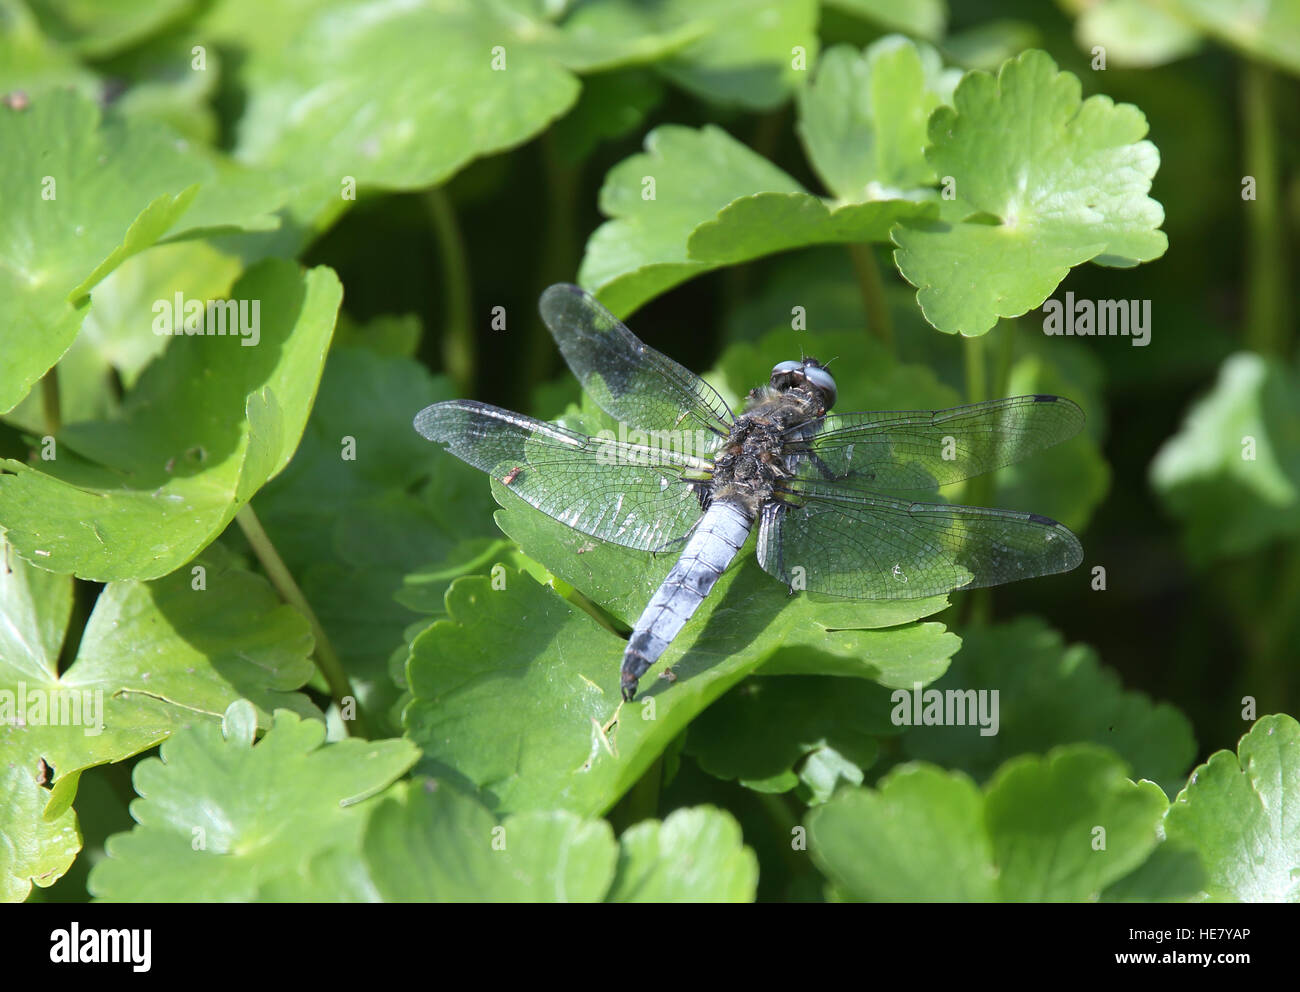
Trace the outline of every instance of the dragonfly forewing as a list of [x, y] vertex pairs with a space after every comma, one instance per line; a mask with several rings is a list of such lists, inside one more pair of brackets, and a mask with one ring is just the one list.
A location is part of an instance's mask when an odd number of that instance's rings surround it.
[[424, 438], [443, 444], [449, 453], [495, 477], [511, 491], [536, 509], [584, 534], [640, 551], [660, 551], [683, 538], [702, 514], [700, 502], [689, 479], [708, 478], [709, 462], [669, 449], [587, 435], [475, 401], [455, 400], [428, 406], [415, 417], [414, 427]]

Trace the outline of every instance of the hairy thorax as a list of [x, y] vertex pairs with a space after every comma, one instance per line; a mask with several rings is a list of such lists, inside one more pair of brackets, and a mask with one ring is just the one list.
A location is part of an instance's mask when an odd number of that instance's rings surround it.
[[728, 437], [716, 454], [712, 480], [705, 493], [705, 503], [725, 500], [741, 507], [752, 521], [764, 503], [772, 498], [782, 479], [793, 474], [800, 456], [796, 450], [815, 432], [817, 419], [824, 413], [821, 401], [812, 391], [799, 387], [781, 390], [766, 385], [749, 393], [745, 410], [736, 420]]

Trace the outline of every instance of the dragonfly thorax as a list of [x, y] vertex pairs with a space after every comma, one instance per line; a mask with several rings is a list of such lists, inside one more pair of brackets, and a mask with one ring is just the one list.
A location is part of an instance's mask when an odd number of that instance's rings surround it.
[[724, 500], [742, 507], [752, 520], [756, 517], [763, 504], [772, 499], [779, 481], [794, 473], [790, 446], [799, 444], [815, 430], [815, 425], [824, 412], [823, 398], [818, 390], [800, 385], [794, 385], [787, 388], [761, 387], [751, 392], [745, 412], [738, 417], [715, 459], [708, 502]]

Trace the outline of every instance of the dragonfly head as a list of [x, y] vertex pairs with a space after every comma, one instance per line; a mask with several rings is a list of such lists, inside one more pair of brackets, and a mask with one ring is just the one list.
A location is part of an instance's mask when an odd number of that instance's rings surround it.
[[806, 357], [800, 360], [791, 360], [778, 363], [772, 370], [770, 382], [773, 387], [783, 391], [799, 386], [819, 394], [823, 401], [824, 410], [829, 410], [835, 403], [837, 392], [835, 381], [829, 372], [814, 358]]

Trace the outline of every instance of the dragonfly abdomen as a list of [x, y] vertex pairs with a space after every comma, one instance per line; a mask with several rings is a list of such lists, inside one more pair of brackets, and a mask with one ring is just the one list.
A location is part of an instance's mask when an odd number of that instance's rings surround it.
[[741, 507], [725, 501], [715, 501], [709, 507], [688, 540], [681, 555], [637, 621], [624, 655], [621, 672], [622, 695], [626, 701], [634, 697], [639, 679], [659, 658], [695, 611], [744, 544], [753, 520]]

